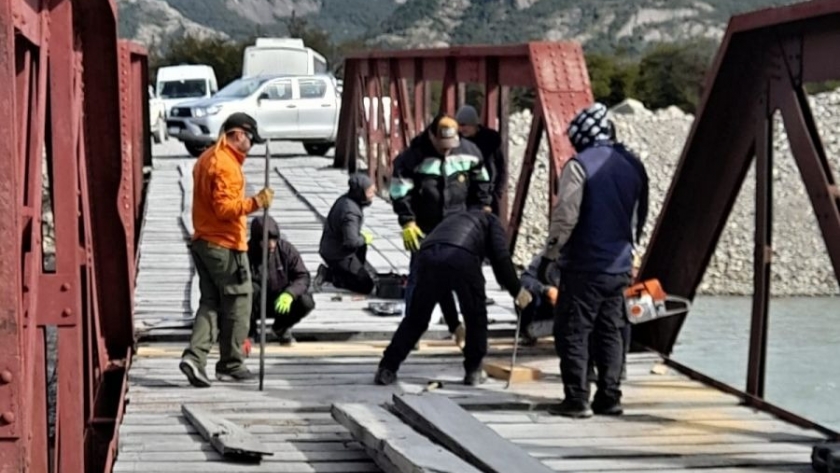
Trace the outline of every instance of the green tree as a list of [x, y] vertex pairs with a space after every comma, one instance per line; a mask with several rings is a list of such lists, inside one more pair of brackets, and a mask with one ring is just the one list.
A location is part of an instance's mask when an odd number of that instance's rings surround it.
[[704, 79], [715, 49], [714, 44], [709, 41], [695, 41], [690, 43], [674, 44], [660, 44], [644, 55], [640, 62], [638, 76], [635, 83], [636, 96], [649, 108], [655, 109], [675, 105], [687, 112], [694, 113], [702, 96]]

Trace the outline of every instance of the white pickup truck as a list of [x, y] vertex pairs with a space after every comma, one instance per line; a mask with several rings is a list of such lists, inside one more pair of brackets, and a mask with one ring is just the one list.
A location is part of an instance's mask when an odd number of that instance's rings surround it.
[[262, 76], [239, 79], [231, 83], [210, 98], [183, 102], [173, 106], [167, 119], [168, 134], [183, 142], [191, 155], [197, 156], [217, 139], [222, 124], [230, 114], [237, 112], [248, 113], [257, 120], [260, 135], [267, 139], [301, 142], [309, 155], [325, 155], [334, 144], [336, 139], [341, 98], [336, 89], [336, 80], [332, 75], [318, 74], [301, 76]]

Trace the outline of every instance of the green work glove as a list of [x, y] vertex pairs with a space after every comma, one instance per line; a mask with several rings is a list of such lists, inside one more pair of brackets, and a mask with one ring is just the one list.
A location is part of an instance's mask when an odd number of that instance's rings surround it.
[[285, 314], [289, 313], [294, 298], [290, 293], [284, 292], [276, 299], [275, 304], [275, 308], [276, 312], [281, 314]]
[[366, 245], [371, 245], [372, 241], [373, 242], [374, 238], [373, 234], [370, 231], [366, 230], [361, 230], [361, 234], [364, 239]]
[[420, 246], [420, 241], [424, 236], [424, 235], [417, 225], [412, 221], [403, 226], [402, 234], [404, 242], [405, 249], [411, 252], [415, 252], [419, 250]]

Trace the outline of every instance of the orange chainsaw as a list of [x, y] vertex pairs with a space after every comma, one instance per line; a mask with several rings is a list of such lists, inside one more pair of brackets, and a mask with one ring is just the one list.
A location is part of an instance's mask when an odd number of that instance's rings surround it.
[[[650, 279], [632, 285], [625, 290], [625, 302], [628, 321], [634, 325], [662, 318], [686, 313], [690, 307], [690, 300], [681, 297], [667, 294], [663, 289], [658, 279]], [[553, 320], [534, 320], [525, 330], [533, 339], [552, 335]], [[551, 286], [546, 293], [549, 303], [555, 305], [559, 291]]]

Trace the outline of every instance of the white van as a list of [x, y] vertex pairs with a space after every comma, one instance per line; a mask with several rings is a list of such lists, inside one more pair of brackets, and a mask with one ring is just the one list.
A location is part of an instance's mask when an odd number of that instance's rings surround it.
[[157, 72], [156, 88], [157, 96], [163, 101], [166, 115], [169, 116], [172, 106], [186, 100], [208, 98], [218, 91], [217, 80], [213, 68], [208, 65], [179, 65], [175, 66], [160, 67]]
[[323, 74], [327, 72], [327, 62], [323, 56], [305, 45], [301, 39], [293, 38], [258, 38], [255, 44], [246, 48], [243, 55], [243, 67], [242, 78], [270, 75], [310, 75]]

